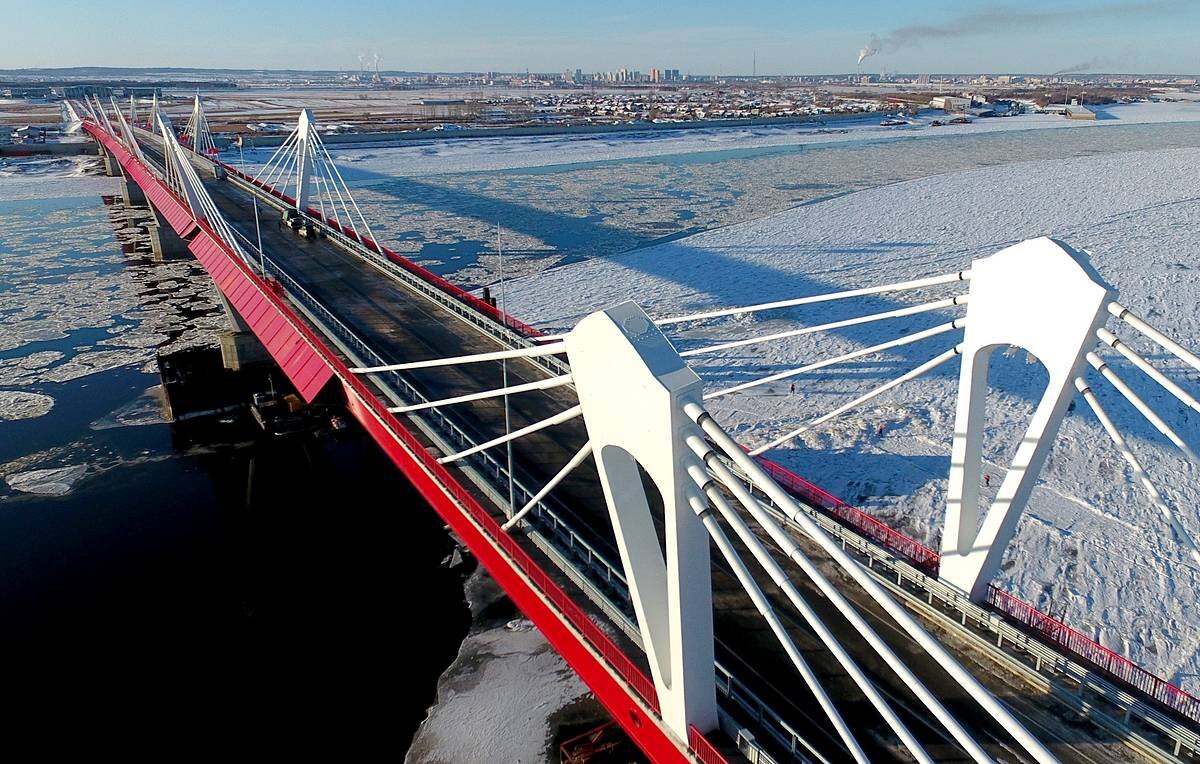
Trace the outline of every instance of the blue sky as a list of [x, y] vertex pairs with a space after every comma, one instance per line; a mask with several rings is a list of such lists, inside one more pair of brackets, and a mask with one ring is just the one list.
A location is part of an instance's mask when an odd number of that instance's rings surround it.
[[309, 0], [265, 0], [174, 3], [167, 0], [52, 1], [0, 0], [3, 18], [20, 20], [5, 29], [0, 68], [79, 66], [83, 65], [357, 69], [360, 52], [377, 52], [383, 69], [540, 71], [672, 68], [699, 73], [749, 73], [756, 53], [759, 74], [853, 71], [861, 48], [870, 43], [879, 52], [864, 61], [864, 71], [937, 72], [1052, 72], [1076, 67], [1092, 71], [1200, 73], [1200, 0], [1083, 0], [997, 3], [940, 0], [809, 2], [702, 0], [557, 0], [503, 0], [316, 2]]

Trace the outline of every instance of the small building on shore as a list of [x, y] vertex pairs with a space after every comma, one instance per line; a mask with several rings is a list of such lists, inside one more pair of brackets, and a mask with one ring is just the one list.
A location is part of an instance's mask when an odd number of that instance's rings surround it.
[[934, 98], [930, 102], [930, 107], [934, 109], [939, 109], [946, 112], [963, 112], [971, 107], [972, 103], [971, 98], [948, 96], [939, 96]]
[[1042, 108], [1044, 112], [1055, 114], [1059, 114], [1071, 120], [1075, 120], [1092, 121], [1096, 120], [1096, 115], [1093, 111], [1078, 103], [1078, 99], [1072, 99], [1071, 103], [1055, 104], [1051, 103]]

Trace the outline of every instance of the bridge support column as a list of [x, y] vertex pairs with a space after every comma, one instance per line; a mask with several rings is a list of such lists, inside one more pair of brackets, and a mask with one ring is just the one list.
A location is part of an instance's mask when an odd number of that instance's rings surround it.
[[[685, 472], [691, 453], [685, 439], [693, 430], [691, 421], [683, 412], [683, 403], [700, 400], [702, 383], [640, 308], [631, 301], [583, 319], [565, 340], [572, 370], [603, 489], [665, 723], [679, 740], [686, 743], [690, 725], [705, 733], [717, 726], [709, 539], [702, 521], [689, 504], [691, 480]], [[661, 508], [662, 545], [651, 508]], [[661, 501], [649, 499], [643, 477], [656, 488]]]
[[270, 354], [238, 313], [228, 301], [224, 294], [218, 290], [219, 298], [230, 324], [230, 328], [221, 332], [219, 336], [223, 364], [226, 369], [237, 371], [247, 367], [272, 361]]
[[126, 207], [139, 206], [148, 206], [147, 199], [143, 191], [137, 184], [122, 173], [122, 181], [121, 185], [122, 195]]
[[106, 177], [122, 177], [122, 169], [118, 160], [108, 151], [102, 147], [101, 152], [103, 158]]
[[190, 254], [186, 241], [177, 235], [168, 222], [159, 215], [158, 211], [151, 206], [153, 217], [148, 227], [153, 261], [160, 262], [188, 258]]

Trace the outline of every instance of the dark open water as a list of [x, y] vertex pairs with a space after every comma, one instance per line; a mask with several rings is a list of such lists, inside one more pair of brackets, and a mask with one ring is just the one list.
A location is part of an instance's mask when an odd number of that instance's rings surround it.
[[[6, 730], [25, 728], [87, 746], [77, 731], [99, 721], [111, 737], [138, 743], [168, 728], [182, 750], [215, 744], [232, 753], [250, 742], [280, 751], [304, 750], [320, 741], [345, 752], [383, 750], [401, 756], [434, 696], [438, 676], [455, 655], [468, 624], [460, 575], [440, 565], [454, 547], [438, 518], [357, 428], [333, 437], [273, 438], [246, 422], [171, 425], [154, 419], [154, 404], [142, 394], [159, 380], [147, 362], [157, 345], [189, 338], [187, 324], [214, 323], [211, 305], [181, 287], [183, 278], [206, 278], [189, 263], [154, 265], [99, 195], [0, 203], [7, 233], [0, 235], [0, 323], [18, 336], [35, 330], [42, 338], [0, 353], [0, 389], [47, 394], [55, 405], [42, 417], [0, 422], [0, 477], [32, 470], [84, 466], [87, 471], [64, 496], [23, 493], [0, 480], [0, 643], [6, 654], [0, 703]], [[117, 367], [74, 376], [95, 352], [118, 353]], [[38, 364], [29, 360], [33, 353], [61, 354]], [[81, 292], [74, 276], [83, 276], [93, 293]]]

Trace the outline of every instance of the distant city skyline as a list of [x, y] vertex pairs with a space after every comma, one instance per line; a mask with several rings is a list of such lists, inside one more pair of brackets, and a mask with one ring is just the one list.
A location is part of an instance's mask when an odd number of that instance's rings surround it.
[[[444, 5], [373, 0], [348, 6], [302, 0], [237, 3], [220, 0], [206, 4], [195, 29], [187, 30], [183, 5], [164, 13], [162, 4], [139, 0], [116, 0], [101, 4], [66, 2], [22, 8], [30, 21], [0, 49], [0, 69], [94, 66], [357, 70], [364, 55], [371, 69], [377, 54], [381, 70], [542, 72], [677, 69], [684, 73], [743, 75], [850, 73], [861, 65], [864, 72], [938, 72], [1047, 73], [1081, 71], [1184, 74], [1200, 72], [1200, 53], [1193, 36], [1200, 27], [1200, 0], [1112, 0], [1100, 3], [1016, 2], [1000, 4], [918, 0], [903, 4], [866, 0], [812, 8], [779, 0], [734, 6], [709, 0], [648, 2], [619, 0], [587, 5], [519, 0], [502, 3], [463, 2]], [[120, 42], [125, 29], [137, 39]]]

